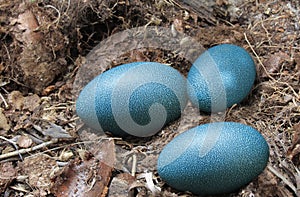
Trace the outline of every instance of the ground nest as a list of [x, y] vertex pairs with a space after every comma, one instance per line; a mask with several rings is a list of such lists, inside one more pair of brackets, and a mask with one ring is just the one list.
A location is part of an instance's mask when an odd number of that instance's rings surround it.
[[[194, 196], [190, 193], [176, 191], [161, 180], [156, 171], [156, 159], [163, 147], [179, 133], [197, 125], [212, 121], [210, 114], [198, 113], [189, 103], [181, 119], [167, 126], [154, 136], [146, 138], [117, 138], [109, 134], [102, 136], [97, 135], [83, 125], [76, 115], [74, 102], [79, 91], [88, 81], [98, 74], [112, 67], [125, 63], [137, 61], [154, 61], [171, 65], [185, 75], [189, 70], [193, 59], [207, 48], [222, 43], [231, 43], [241, 46], [251, 53], [257, 65], [257, 75], [255, 84], [250, 94], [242, 103], [233, 106], [225, 112], [225, 120], [239, 122], [249, 125], [260, 131], [270, 146], [270, 159], [267, 167], [261, 175], [246, 186], [230, 196], [274, 196], [283, 197], [300, 195], [300, 145], [300, 38], [299, 33], [300, 23], [299, 2], [295, 0], [288, 1], [250, 0], [245, 1], [213, 0], [203, 2], [176, 0], [113, 0], [59, 1], [55, 0], [45, 1], [10, 1], [0, 0], [0, 136], [0, 196], [158, 196]], [[171, 34], [159, 35], [166, 38], [173, 36], [175, 41], [169, 49], [167, 43], [163, 46], [144, 43], [139, 47], [129, 47], [135, 43], [139, 44], [148, 29], [158, 30], [162, 28]], [[202, 46], [196, 52], [183, 50], [196, 43]], [[132, 35], [125, 32], [134, 28], [139, 28], [140, 34]], [[122, 35], [113, 39], [113, 35]]]

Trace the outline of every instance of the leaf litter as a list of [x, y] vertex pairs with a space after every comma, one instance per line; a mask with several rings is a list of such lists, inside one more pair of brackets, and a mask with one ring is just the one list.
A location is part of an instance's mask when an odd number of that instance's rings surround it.
[[[257, 65], [257, 78], [251, 94], [240, 104], [234, 106], [226, 111], [226, 120], [241, 122], [252, 126], [260, 131], [268, 141], [270, 148], [270, 161], [265, 171], [248, 185], [230, 196], [299, 196], [300, 185], [299, 168], [300, 70], [299, 21], [299, 2], [295, 0], [287, 2], [282, 0], [274, 1], [265, 0], [257, 1], [208, 1], [204, 4], [194, 1], [167, 0], [99, 1], [89, 0], [85, 3], [64, 1], [34, 1], [20, 5], [17, 1], [0, 1], [0, 74], [1, 87], [0, 140], [0, 193], [6, 196], [44, 196], [48, 195], [67, 196], [194, 196], [187, 192], [179, 192], [171, 188], [160, 179], [155, 169], [157, 158], [164, 145], [181, 132], [194, 126], [211, 121], [207, 114], [197, 113], [189, 104], [181, 119], [167, 126], [155, 136], [144, 139], [121, 139], [108, 136], [97, 137], [79, 124], [74, 107], [73, 83], [76, 75], [84, 64], [87, 53], [100, 42], [112, 34], [134, 27], [150, 25], [158, 25], [170, 28], [173, 34], [185, 33], [196, 39], [206, 48], [222, 43], [232, 43], [243, 47], [252, 53]], [[113, 60], [100, 72], [123, 63], [134, 61], [156, 61], [168, 64], [186, 74], [192, 64], [173, 51], [166, 51], [146, 48], [128, 52]], [[88, 80], [97, 74], [93, 72], [86, 76]], [[87, 134], [84, 138], [80, 130]], [[201, 9], [195, 8], [196, 3]], [[37, 43], [34, 47], [31, 42]]]

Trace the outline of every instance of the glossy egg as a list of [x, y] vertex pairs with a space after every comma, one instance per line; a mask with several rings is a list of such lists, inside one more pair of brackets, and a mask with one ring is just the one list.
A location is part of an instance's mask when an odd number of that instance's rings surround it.
[[117, 136], [121, 136], [132, 135], [140, 137], [150, 136], [156, 133], [166, 124], [179, 118], [187, 102], [186, 81], [184, 77], [175, 69], [164, 64], [153, 62], [135, 62], [115, 67], [99, 75], [85, 86], [81, 92], [76, 102], [76, 110], [78, 115], [86, 125], [98, 131], [110, 132]]
[[214, 112], [224, 111], [228, 107], [241, 102], [250, 92], [254, 82], [256, 74], [256, 69], [254, 61], [248, 52], [244, 49], [238, 46], [230, 44], [222, 44], [210, 48], [198, 57], [198, 58], [193, 64], [188, 74], [188, 85], [187, 83], [189, 97], [193, 104], [198, 107], [201, 111]]
[[269, 148], [267, 143], [263, 137], [258, 131], [251, 127], [243, 124], [231, 122], [219, 122], [215, 123], [210, 123], [199, 126], [185, 132], [179, 135], [166, 145], [160, 154], [158, 160], [157, 168], [160, 176], [167, 184], [176, 189], [182, 191], [189, 191], [198, 195], [211, 195], [224, 194], [234, 192], [248, 183], [259, 175], [263, 171], [267, 164], [269, 156]]

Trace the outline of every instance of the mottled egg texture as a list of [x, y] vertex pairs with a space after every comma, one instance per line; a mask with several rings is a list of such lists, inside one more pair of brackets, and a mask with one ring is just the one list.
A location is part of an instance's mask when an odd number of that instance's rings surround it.
[[85, 124], [94, 129], [99, 131], [110, 132], [117, 136], [125, 136], [129, 134], [140, 137], [150, 136], [156, 133], [166, 124], [179, 118], [187, 102], [186, 81], [184, 77], [175, 69], [169, 66], [163, 64], [152, 62], [136, 62], [115, 67], [99, 75], [83, 88], [76, 102], [76, 109], [78, 116], [82, 119]]
[[201, 111], [214, 112], [222, 111], [231, 106], [240, 102], [249, 94], [254, 82], [256, 74], [256, 69], [254, 61], [248, 52], [244, 49], [238, 46], [230, 44], [222, 44], [210, 48], [201, 55], [200, 55], [191, 68], [188, 74], [188, 85], [187, 83], [189, 97], [193, 104], [198, 107]]
[[269, 148], [267, 143], [263, 137], [258, 131], [251, 127], [243, 124], [231, 122], [219, 122], [206, 124], [196, 127], [181, 134], [174, 138], [171, 142], [166, 145], [159, 156], [157, 166], [160, 177], [168, 184], [172, 187], [180, 191], [189, 191], [198, 195], [211, 195], [224, 194], [234, 192], [254, 179], [263, 171], [267, 164], [269, 156]]

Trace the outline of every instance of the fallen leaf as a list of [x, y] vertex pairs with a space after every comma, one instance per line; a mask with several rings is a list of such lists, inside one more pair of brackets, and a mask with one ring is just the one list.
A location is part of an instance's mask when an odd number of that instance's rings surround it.
[[148, 57], [144, 54], [146, 52], [143, 50], [134, 50], [130, 52], [130, 56], [133, 62], [134, 61], [150, 61]]
[[47, 95], [48, 95], [57, 88], [56, 87], [55, 85], [51, 85], [47, 87], [42, 91], [42, 95], [46, 96]]
[[135, 177], [127, 173], [121, 173], [123, 174], [118, 174], [117, 176], [113, 178], [109, 188], [109, 192], [108, 196], [113, 197], [126, 197], [130, 196], [130, 185], [135, 181]]
[[23, 135], [19, 137], [17, 141], [18, 146], [22, 148], [26, 148], [30, 147], [33, 143], [32, 139], [25, 135]]
[[52, 189], [53, 194], [58, 197], [67, 197], [71, 196], [82, 197], [99, 197], [106, 196], [108, 191], [107, 188], [110, 181], [113, 169], [114, 169], [113, 164], [115, 160], [114, 140], [102, 140], [100, 144], [96, 143], [92, 147], [98, 146], [92, 150], [97, 150], [92, 158], [88, 160], [81, 161], [77, 160], [73, 160], [69, 165], [65, 167], [63, 173], [58, 177], [57, 177], [55, 182], [56, 184]]
[[21, 110], [23, 108], [24, 102], [24, 98], [21, 92], [17, 91], [13, 91], [9, 94], [8, 99], [9, 103], [13, 106], [13, 108], [17, 110]]
[[4, 113], [3, 114], [3, 110], [4, 109], [0, 108], [0, 129], [5, 129], [3, 130], [8, 131], [10, 129], [10, 125], [9, 125], [6, 117]]
[[19, 30], [23, 31], [22, 38], [21, 36], [17, 37], [19, 40], [28, 44], [36, 43], [42, 39], [42, 35], [43, 34], [36, 30], [39, 26], [39, 25], [35, 15], [29, 10], [28, 10], [21, 14], [19, 15], [17, 23], [19, 24], [17, 26]]
[[50, 123], [50, 126], [45, 130], [41, 130], [42, 134], [46, 136], [50, 136], [50, 137], [59, 139], [66, 138], [72, 138], [72, 136], [65, 130], [60, 126], [56, 125], [57, 124]]
[[[270, 55], [270, 57], [264, 62], [264, 66], [265, 66], [267, 72], [270, 73], [278, 72], [284, 61], [286, 61], [290, 59], [290, 56], [283, 52], [277, 52], [277, 53]], [[265, 77], [268, 75], [264, 72], [262, 72], [261, 76], [264, 77]]]
[[70, 160], [72, 156], [73, 158], [74, 155], [72, 151], [64, 151], [60, 154], [59, 159], [61, 161], [65, 161], [65, 162]]
[[24, 99], [24, 104], [23, 109], [28, 109], [30, 111], [34, 111], [34, 108], [35, 110], [38, 106], [39, 107], [41, 101], [40, 97], [36, 94], [34, 94], [32, 95], [26, 96]]

